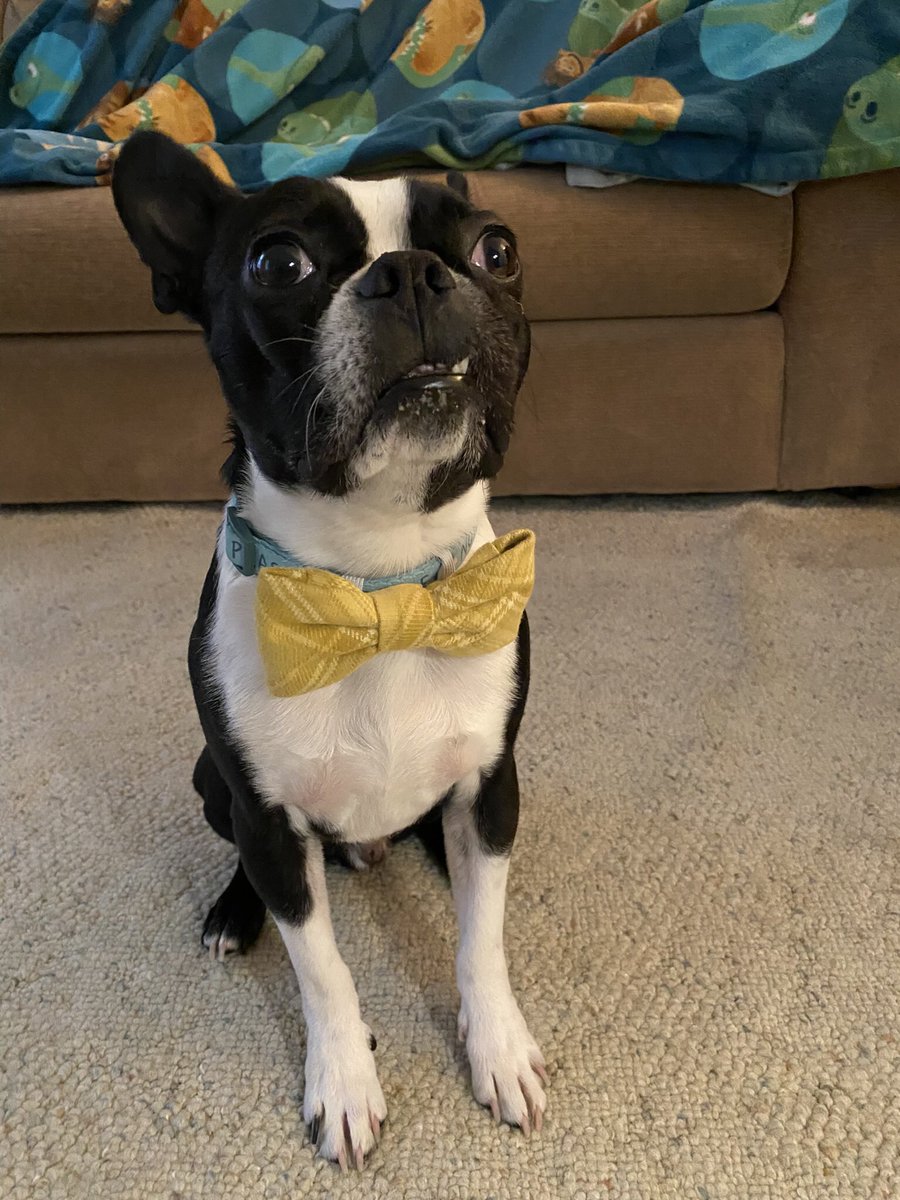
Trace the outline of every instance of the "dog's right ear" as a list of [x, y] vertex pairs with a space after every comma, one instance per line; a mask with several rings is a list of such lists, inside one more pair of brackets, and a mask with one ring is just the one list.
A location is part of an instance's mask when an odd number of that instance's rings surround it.
[[154, 303], [162, 313], [180, 311], [194, 320], [201, 320], [203, 266], [212, 245], [217, 217], [226, 204], [236, 202], [238, 194], [221, 183], [195, 155], [164, 135], [150, 130], [136, 133], [124, 144], [114, 166], [112, 185], [114, 200], [120, 217], [143, 262], [152, 270]]

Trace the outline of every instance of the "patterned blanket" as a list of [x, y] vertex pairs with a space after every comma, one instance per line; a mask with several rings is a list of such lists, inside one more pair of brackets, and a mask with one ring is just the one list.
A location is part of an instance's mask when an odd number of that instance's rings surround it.
[[557, 162], [664, 179], [770, 184], [863, 172], [900, 164], [900, 0], [601, 0], [315, 0], [46, 0], [0, 51], [0, 183], [107, 183], [117, 144], [137, 128], [158, 127], [192, 148], [223, 177], [249, 190], [292, 174], [317, 175], [428, 162], [467, 168]]

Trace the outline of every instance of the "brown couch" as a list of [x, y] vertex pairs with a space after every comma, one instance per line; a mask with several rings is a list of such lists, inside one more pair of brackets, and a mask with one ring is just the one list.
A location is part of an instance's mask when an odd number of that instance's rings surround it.
[[[501, 213], [518, 232], [527, 271], [527, 306], [535, 334], [532, 366], [520, 401], [518, 434], [497, 491], [516, 493], [677, 492], [900, 484], [900, 221], [900, 172], [801, 186], [793, 197], [775, 199], [742, 189], [644, 183], [603, 191], [571, 189], [559, 169], [524, 169], [471, 176], [476, 198]], [[110, 190], [0, 190], [0, 502], [206, 499], [222, 495], [216, 472], [223, 456], [223, 405], [198, 332], [180, 320], [160, 316], [151, 305], [148, 279], [115, 219]]]

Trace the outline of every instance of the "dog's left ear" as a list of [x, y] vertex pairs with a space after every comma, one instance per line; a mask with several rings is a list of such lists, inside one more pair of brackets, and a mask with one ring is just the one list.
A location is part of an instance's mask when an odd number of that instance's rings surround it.
[[166, 136], [151, 130], [135, 133], [122, 148], [114, 168], [112, 188], [117, 211], [143, 262], [152, 270], [154, 304], [163, 313], [181, 312], [195, 320], [201, 320], [203, 267], [212, 245], [217, 219], [225, 206], [238, 201], [238, 194], [221, 183], [196, 156]]
[[446, 183], [449, 188], [457, 193], [467, 200], [470, 200], [469, 188], [467, 179], [465, 175], [458, 171], [450, 171], [446, 177]]

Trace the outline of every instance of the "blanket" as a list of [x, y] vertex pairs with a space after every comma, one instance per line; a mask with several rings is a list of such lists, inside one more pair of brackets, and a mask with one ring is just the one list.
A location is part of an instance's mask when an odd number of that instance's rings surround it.
[[600, 0], [307, 0], [46, 0], [0, 51], [0, 184], [102, 184], [108, 182], [118, 145], [135, 129], [158, 128], [195, 150], [220, 177], [248, 191], [297, 173], [314, 176], [430, 163], [466, 169], [560, 162], [606, 171], [664, 179], [771, 184], [864, 172], [900, 164], [900, 2], [894, 0]]

